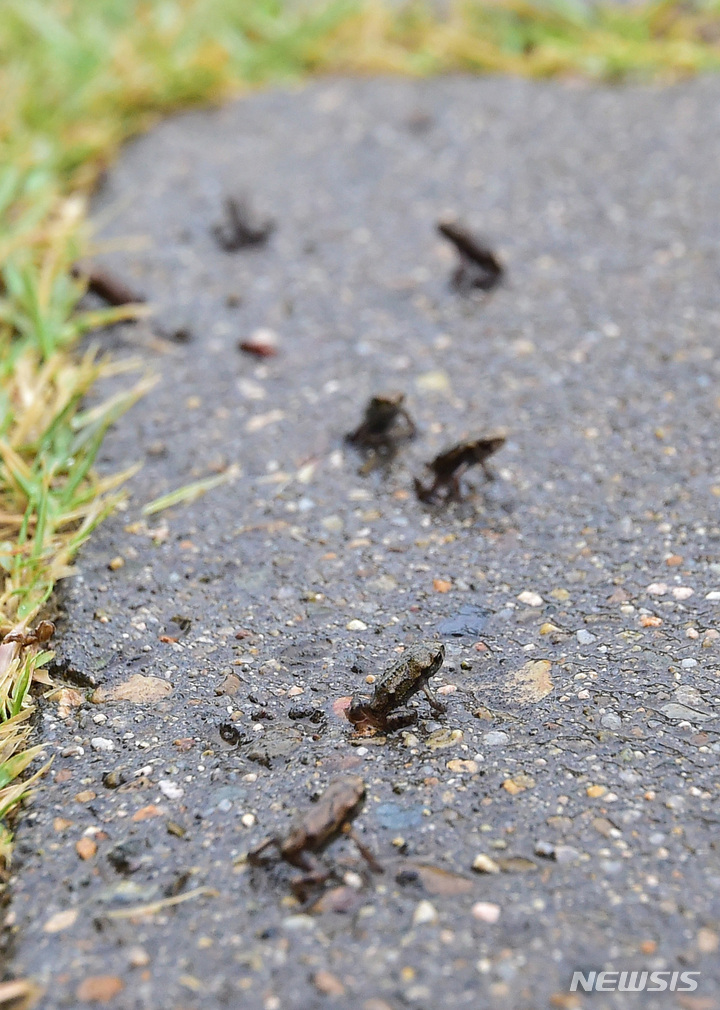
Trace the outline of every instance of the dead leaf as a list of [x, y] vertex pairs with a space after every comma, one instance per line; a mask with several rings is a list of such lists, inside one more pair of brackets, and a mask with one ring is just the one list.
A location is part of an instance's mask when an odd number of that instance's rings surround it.
[[429, 895], [448, 896], [456, 896], [469, 893], [474, 889], [474, 881], [462, 875], [428, 864], [411, 861], [406, 861], [402, 863], [404, 869], [411, 869], [416, 871], [424, 889]]
[[60, 719], [64, 719], [68, 717], [72, 709], [81, 705], [85, 702], [85, 696], [78, 690], [71, 688], [63, 688], [54, 696], [58, 703], [58, 710], [57, 714]]
[[509, 675], [508, 685], [513, 691], [518, 701], [523, 704], [535, 704], [545, 697], [552, 691], [554, 686], [550, 674], [552, 662], [545, 660], [533, 660], [528, 662], [520, 669], [513, 672]]
[[158, 701], [168, 696], [173, 690], [172, 684], [165, 680], [160, 678], [138, 674], [134, 674], [126, 681], [108, 688], [98, 688], [91, 697], [91, 702], [98, 703], [113, 701], [128, 701], [138, 704], [147, 704]]
[[110, 975], [88, 976], [78, 987], [76, 991], [76, 998], [83, 1002], [108, 1003], [124, 989], [124, 984], [119, 977]]
[[61, 911], [55, 914], [47, 921], [43, 927], [43, 931], [47, 933], [56, 933], [71, 927], [77, 919], [79, 912], [77, 908]]
[[81, 859], [86, 860], [93, 858], [97, 852], [97, 843], [90, 837], [85, 836], [78, 840], [75, 845], [76, 850]]

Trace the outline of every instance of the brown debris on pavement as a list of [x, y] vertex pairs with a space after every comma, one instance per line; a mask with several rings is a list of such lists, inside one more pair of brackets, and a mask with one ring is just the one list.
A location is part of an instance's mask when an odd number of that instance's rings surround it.
[[134, 291], [123, 281], [106, 269], [95, 266], [83, 267], [76, 265], [72, 272], [75, 277], [85, 281], [88, 290], [111, 306], [116, 307], [134, 304], [144, 303], [146, 299]]

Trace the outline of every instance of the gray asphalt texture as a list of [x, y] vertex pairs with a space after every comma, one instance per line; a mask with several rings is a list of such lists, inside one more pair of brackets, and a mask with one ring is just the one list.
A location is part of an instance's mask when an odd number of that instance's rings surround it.
[[[114, 329], [102, 339], [119, 356], [140, 355], [161, 375], [160, 385], [117, 426], [102, 452], [105, 473], [142, 459], [128, 506], [95, 535], [59, 596], [56, 679], [87, 695], [140, 674], [168, 681], [172, 693], [155, 703], [43, 701], [37, 736], [55, 762], [18, 828], [12, 919], [13, 972], [40, 980], [47, 1010], [86, 1005], [98, 986], [116, 1008], [429, 1008], [648, 1007], [710, 1010], [720, 1004], [720, 819], [719, 464], [717, 451], [720, 301], [720, 82], [710, 79], [659, 90], [458, 78], [425, 82], [328, 80], [173, 119], [128, 147], [96, 200], [102, 237], [136, 239], [103, 259], [158, 308], [152, 323]], [[355, 826], [386, 872], [371, 874], [349, 839], [339, 839], [323, 855], [347, 888], [330, 881], [300, 907], [289, 889], [295, 869], [276, 861], [251, 870], [243, 856], [345, 770], [363, 776], [369, 795]], [[420, 695], [417, 726], [382, 737], [357, 737], [333, 704], [359, 690], [406, 644], [442, 634], [447, 660], [434, 680], [448, 711], [436, 717]], [[489, 483], [470, 470], [462, 503], [431, 507], [416, 501], [411, 481], [442, 448], [501, 426], [509, 433]], [[420, 431], [388, 468], [361, 475], [362, 458], [344, 442], [371, 393], [401, 388]], [[449, 213], [486, 237], [508, 268], [504, 284], [489, 295], [460, 296], [450, 285], [456, 255], [434, 228]], [[569, 994], [575, 970], [701, 972], [694, 992]], [[211, 235], [226, 195], [242, 196], [277, 227], [266, 246], [227, 255]], [[143, 502], [235, 463], [242, 474], [197, 501], [142, 520]], [[261, 361], [236, 349], [259, 328], [275, 331], [279, 353]], [[188, 900], [142, 916], [118, 918], [117, 911], [192, 892]], [[472, 871], [477, 855], [490, 858], [501, 873]]]

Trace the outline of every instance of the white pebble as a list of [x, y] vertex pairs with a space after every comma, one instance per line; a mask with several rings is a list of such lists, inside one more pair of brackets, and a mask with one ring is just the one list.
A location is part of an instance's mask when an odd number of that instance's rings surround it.
[[481, 921], [492, 924], [497, 922], [501, 913], [501, 909], [499, 905], [487, 902], [477, 902], [472, 907], [472, 913], [473, 917]]
[[246, 827], [251, 827], [255, 824], [256, 818], [252, 813], [247, 813], [242, 815], [241, 819], [241, 823]]
[[346, 630], [351, 631], [362, 631], [367, 630], [367, 624], [359, 619], [353, 619], [346, 624]]
[[497, 874], [501, 872], [499, 864], [486, 854], [478, 854], [475, 858], [472, 865], [472, 869], [479, 873]]
[[541, 595], [533, 591], [525, 590], [516, 597], [520, 602], [532, 607], [538, 607], [542, 605], [544, 601]]
[[676, 600], [685, 600], [694, 594], [694, 590], [690, 587], [680, 586], [672, 588], [672, 594]]
[[712, 591], [706, 594], [705, 599], [711, 601], [716, 601], [720, 600], [720, 591]]
[[413, 914], [413, 925], [417, 926], [420, 925], [437, 922], [439, 917], [437, 911], [430, 901], [422, 900], [417, 905]]
[[484, 734], [483, 741], [486, 746], [501, 746], [508, 742], [509, 736], [506, 732], [499, 730], [493, 730]]
[[615, 713], [609, 712], [602, 716], [601, 721], [601, 725], [605, 728], [612, 730], [619, 730], [622, 726], [622, 719]]
[[650, 595], [660, 596], [664, 595], [668, 592], [668, 588], [667, 584], [663, 583], [652, 583], [646, 587], [646, 592]]
[[184, 793], [184, 789], [171, 780], [163, 779], [158, 782], [158, 787], [165, 797], [171, 800], [175, 800], [181, 798]]
[[576, 637], [579, 644], [584, 645], [590, 644], [596, 640], [596, 637], [585, 629], [581, 629], [576, 632]]
[[83, 756], [85, 752], [82, 746], [76, 744], [72, 744], [61, 751], [61, 757], [78, 757]]
[[91, 738], [91, 746], [93, 750], [104, 752], [109, 752], [114, 750], [114, 742], [107, 738], [99, 737]]

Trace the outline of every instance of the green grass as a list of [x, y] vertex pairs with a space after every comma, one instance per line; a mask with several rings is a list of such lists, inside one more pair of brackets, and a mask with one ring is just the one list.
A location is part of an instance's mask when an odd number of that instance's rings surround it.
[[[128, 314], [125, 310], [79, 311], [84, 286], [70, 274], [73, 263], [93, 250], [86, 220], [86, 196], [123, 141], [173, 110], [214, 102], [268, 83], [322, 72], [429, 74], [453, 71], [511, 73], [537, 77], [570, 76], [610, 81], [669, 81], [720, 68], [720, 0], [670, 0], [637, 7], [594, 6], [575, 0], [540, 2], [474, 0], [456, 6], [442, 19], [420, 4], [391, 9], [371, 0], [326, 0], [305, 6], [274, 0], [4, 0], [0, 8], [0, 348], [0, 565], [4, 579], [0, 592], [0, 626], [5, 632], [30, 625], [45, 606], [58, 579], [67, 575], [77, 550], [115, 505], [124, 475], [100, 481], [92, 467], [107, 428], [152, 384], [147, 377], [99, 408], [83, 410], [85, 394], [114, 366], [91, 351], [78, 354], [79, 340], [93, 330]], [[10, 835], [5, 821], [32, 781], [19, 778], [38, 754], [28, 746], [33, 683], [40, 681], [47, 651], [9, 644], [0, 647], [0, 863], [10, 857]], [[198, 488], [178, 490], [173, 500], [184, 500]]]

